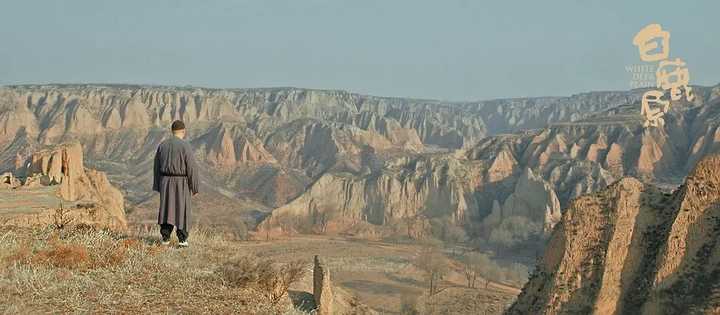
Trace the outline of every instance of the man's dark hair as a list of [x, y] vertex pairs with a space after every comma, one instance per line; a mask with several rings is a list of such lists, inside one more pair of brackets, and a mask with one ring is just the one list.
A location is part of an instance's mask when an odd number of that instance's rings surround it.
[[172, 123], [171, 128], [172, 131], [184, 130], [185, 129], [185, 125], [181, 120], [177, 120]]

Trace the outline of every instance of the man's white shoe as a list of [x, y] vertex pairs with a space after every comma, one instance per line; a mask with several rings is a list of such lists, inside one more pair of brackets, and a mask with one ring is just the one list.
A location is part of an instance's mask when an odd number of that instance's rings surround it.
[[169, 245], [170, 243], [169, 239], [168, 241], [161, 241], [161, 244], [165, 246]]
[[179, 242], [178, 245], [180, 247], [188, 247], [189, 245], [187, 241], [182, 241], [184, 242]]

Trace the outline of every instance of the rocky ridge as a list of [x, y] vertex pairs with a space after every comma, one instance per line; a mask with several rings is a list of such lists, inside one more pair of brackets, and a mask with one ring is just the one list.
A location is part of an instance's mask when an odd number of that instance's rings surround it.
[[[283, 88], [261, 89], [213, 89], [120, 85], [40, 85], [0, 87], [0, 171], [13, 169], [44, 144], [67, 140], [81, 140], [89, 164], [108, 173], [110, 181], [121, 187], [138, 220], [152, 220], [156, 196], [149, 192], [151, 158], [158, 143], [168, 136], [167, 125], [176, 118], [188, 122], [190, 140], [203, 167], [207, 200], [226, 200], [228, 205], [254, 205], [239, 212], [210, 203], [214, 214], [227, 213], [226, 217], [247, 216], [250, 223], [262, 219], [261, 213], [276, 209], [260, 226], [293, 231], [341, 231], [361, 222], [383, 226], [411, 220], [424, 227], [429, 220], [440, 218], [465, 228], [471, 234], [484, 234], [483, 222], [497, 221], [496, 216], [484, 221], [497, 208], [500, 214], [518, 213], [531, 219], [548, 231], [557, 215], [557, 202], [562, 208], [574, 197], [598, 190], [621, 176], [632, 175], [650, 181], [676, 184], [697, 159], [716, 150], [717, 115], [718, 87], [697, 87], [694, 103], [674, 103], [665, 130], [643, 130], [636, 106], [642, 91], [584, 93], [567, 97], [526, 98], [456, 103], [427, 100], [376, 97], [336, 91]], [[517, 189], [528, 170], [545, 182], [533, 181], [548, 193], [523, 196], [523, 189]], [[532, 209], [514, 209], [516, 205], [539, 205]], [[291, 222], [315, 222], [299, 226]]]
[[720, 171], [720, 156], [712, 155], [701, 160], [682, 185], [671, 194], [632, 178], [624, 178], [598, 192], [580, 197], [573, 201], [554, 230], [539, 265], [508, 314], [676, 314], [680, 313], [707, 314], [720, 312], [720, 263], [720, 252], [717, 241], [720, 236]]
[[[641, 117], [635, 112], [636, 106], [630, 104], [615, 107], [574, 122], [551, 124], [545, 128], [484, 138], [472, 147], [444, 154], [424, 155], [398, 158], [387, 161], [381, 169], [370, 175], [343, 176], [341, 181], [330, 176], [317, 181], [303, 195], [276, 209], [262, 226], [286, 227], [294, 220], [304, 226], [315, 226], [319, 222], [326, 226], [346, 226], [359, 221], [381, 224], [385, 222], [399, 222], [399, 218], [430, 218], [444, 217], [456, 224], [463, 226], [472, 234], [488, 236], [492, 228], [505, 220], [520, 217], [540, 226], [545, 235], [559, 219], [560, 209], [579, 196], [597, 191], [623, 176], [636, 176], [646, 182], [656, 182], [668, 186], [677, 185], [686, 172], [694, 165], [696, 156], [716, 152], [718, 145], [706, 141], [707, 135], [718, 129], [714, 105], [720, 102], [716, 95], [711, 93], [693, 103], [681, 102], [674, 105], [665, 129], [643, 129]], [[415, 187], [410, 194], [380, 194], [367, 191], [379, 186], [387, 192], [406, 192], [408, 187]], [[396, 210], [392, 200], [402, 200], [404, 212]], [[389, 178], [397, 184], [379, 185], [374, 181]], [[340, 216], [345, 221], [332, 224], [324, 222]], [[705, 130], [705, 134], [693, 133], [693, 129]], [[687, 150], [691, 143], [696, 147], [705, 147]], [[326, 215], [324, 208], [332, 210], [332, 214]], [[415, 166], [432, 164], [432, 168]], [[444, 208], [440, 213], [430, 210]], [[422, 187], [431, 187], [426, 192]], [[333, 191], [329, 195], [322, 191]]]

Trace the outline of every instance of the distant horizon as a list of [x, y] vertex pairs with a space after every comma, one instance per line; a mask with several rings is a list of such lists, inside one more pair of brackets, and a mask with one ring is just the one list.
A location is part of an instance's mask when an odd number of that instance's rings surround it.
[[[461, 103], [484, 102], [498, 100], [541, 98], [557, 98], [570, 97], [577, 95], [592, 93], [615, 92], [628, 92], [636, 90], [640, 91], [651, 88], [629, 88], [624, 90], [620, 89], [614, 90], [609, 89], [603, 90], [589, 90], [563, 95], [517, 96], [467, 100], [453, 100], [426, 98], [411, 96], [393, 96], [363, 93], [350, 89], [318, 88], [311, 87], [289, 86], [268, 86], [246, 87], [210, 87], [206, 86], [185, 84], [186, 85], [143, 83], [132, 83], [88, 82], [81, 83], [75, 82], [60, 83], [56, 82], [49, 82], [47, 83], [0, 84], [0, 88], [5, 87], [20, 87], [43, 86], [106, 86], [110, 87], [119, 86], [132, 86], [156, 88], [192, 88], [210, 90], [250, 90], [273, 89], [291, 89], [321, 91], [337, 91], [364, 96], [383, 98], [392, 98], [451, 103]], [[694, 87], [711, 88], [720, 85], [720, 81], [716, 83], [708, 85], [690, 84]]]

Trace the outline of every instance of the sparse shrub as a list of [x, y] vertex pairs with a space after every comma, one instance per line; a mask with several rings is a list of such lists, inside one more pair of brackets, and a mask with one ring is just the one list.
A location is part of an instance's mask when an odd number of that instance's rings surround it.
[[89, 202], [82, 202], [84, 203], [79, 203], [75, 206], [79, 209], [91, 209], [96, 207], [95, 203]]
[[518, 286], [522, 286], [527, 280], [529, 276], [529, 269], [524, 265], [517, 263], [512, 263], [509, 267], [505, 272], [505, 277], [507, 281], [514, 285]]
[[86, 233], [84, 234], [96, 232], [98, 229], [94, 226], [84, 223], [78, 223], [73, 226], [73, 233]]
[[270, 300], [272, 304], [277, 304], [286, 293], [291, 284], [300, 280], [304, 277], [306, 270], [304, 264], [299, 261], [295, 261], [284, 264], [278, 264], [268, 259], [260, 259], [250, 256], [242, 256], [238, 258], [231, 259], [219, 267], [219, 272], [225, 281], [232, 286], [243, 287], [254, 286], [261, 291], [262, 294]]
[[70, 215], [70, 210], [63, 207], [62, 202], [59, 208], [56, 208], [52, 216], [53, 222], [53, 226], [58, 229], [63, 229], [71, 223], [72, 223], [73, 219]]
[[487, 255], [480, 253], [471, 253], [466, 254], [463, 258], [463, 272], [466, 278], [467, 282], [467, 286], [470, 288], [476, 288], [476, 284], [477, 278], [481, 276], [483, 268], [487, 266], [492, 263]]
[[258, 283], [260, 287], [273, 304], [276, 304], [286, 293], [291, 284], [296, 282], [302, 279], [305, 273], [304, 264], [299, 261], [295, 261], [282, 265], [279, 267], [274, 267], [273, 264], [263, 264], [263, 266]]
[[504, 220], [500, 225], [493, 228], [492, 229], [488, 238], [488, 242], [496, 247], [496, 250], [503, 249], [512, 249], [513, 247], [521, 245], [533, 240], [541, 235], [542, 231], [542, 227], [538, 222], [533, 222], [528, 218], [520, 216], [511, 216]]
[[463, 228], [453, 223], [450, 217], [442, 217], [440, 218], [434, 218], [430, 220], [430, 229], [432, 237], [445, 242], [448, 246], [452, 248], [452, 254], [455, 255], [455, 246], [464, 242], [467, 241], [467, 234]]
[[517, 263], [513, 263], [508, 267], [503, 267], [493, 260], [487, 254], [481, 253], [467, 253], [463, 259], [463, 271], [467, 281], [468, 288], [476, 288], [478, 277], [483, 277], [485, 281], [484, 285], [486, 289], [489, 285], [489, 281], [502, 282], [506, 282], [515, 286], [521, 286], [528, 280], [528, 268], [524, 265]]
[[223, 278], [229, 285], [239, 287], [245, 287], [257, 282], [259, 275], [258, 271], [260, 262], [257, 258], [249, 256], [242, 256], [226, 262], [218, 268], [219, 273], [221, 274]]
[[248, 229], [247, 225], [244, 221], [240, 220], [235, 221], [237, 222], [232, 222], [229, 227], [228, 230], [232, 240], [247, 240], [248, 238]]
[[424, 272], [426, 282], [428, 286], [428, 295], [431, 296], [441, 292], [440, 285], [441, 281], [449, 271], [449, 261], [442, 252], [437, 242], [426, 242], [418, 254], [415, 258], [414, 264]]
[[417, 296], [408, 294], [402, 294], [400, 300], [400, 314], [405, 315], [419, 315], [419, 312], [417, 308], [418, 298]]
[[506, 281], [505, 274], [504, 270], [498, 265], [493, 261], [492, 264], [485, 266], [481, 273], [486, 280], [485, 284], [485, 288], [488, 288], [490, 280], [501, 283]]

